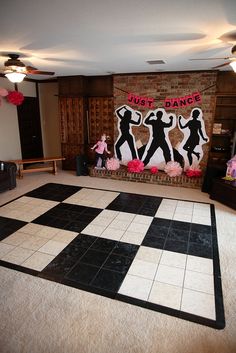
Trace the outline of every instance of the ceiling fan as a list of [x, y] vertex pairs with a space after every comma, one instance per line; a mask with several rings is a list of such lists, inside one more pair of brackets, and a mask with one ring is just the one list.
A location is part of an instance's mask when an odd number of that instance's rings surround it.
[[26, 75], [51, 75], [51, 76], [55, 74], [54, 72], [42, 71], [37, 69], [37, 68], [30, 66], [26, 66], [21, 60], [20, 62], [19, 55], [17, 54], [8, 54], [9, 58], [4, 64], [3, 72], [6, 77], [12, 82], [16, 83], [17, 82], [22, 82], [22, 81]]
[[231, 52], [233, 56], [231, 57], [224, 57], [218, 58], [220, 57], [214, 58], [207, 58], [189, 59], [190, 61], [199, 60], [230, 60], [225, 63], [212, 67], [212, 69], [215, 69], [229, 65], [233, 68], [234, 72], [236, 72], [236, 45], [234, 45], [231, 50]]

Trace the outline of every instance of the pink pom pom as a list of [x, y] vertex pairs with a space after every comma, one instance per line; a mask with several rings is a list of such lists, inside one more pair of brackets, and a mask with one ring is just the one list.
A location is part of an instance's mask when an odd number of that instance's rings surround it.
[[158, 172], [158, 168], [154, 166], [150, 168], [150, 170], [151, 174], [157, 174]]
[[171, 161], [167, 163], [164, 170], [170, 177], [174, 177], [179, 176], [182, 174], [182, 168], [179, 163], [174, 161]]
[[141, 161], [137, 159], [135, 159], [133, 160], [128, 162], [127, 166], [128, 168], [128, 172], [137, 173], [141, 173], [144, 169], [144, 163]]
[[24, 99], [24, 97], [22, 93], [17, 91], [12, 91], [8, 93], [7, 98], [8, 102], [13, 104], [16, 105], [21, 105]]
[[114, 171], [120, 168], [120, 163], [118, 159], [114, 158], [109, 158], [111, 159], [107, 159], [106, 164], [106, 166], [107, 170], [111, 170], [111, 171], [113, 170]]
[[4, 97], [8, 95], [8, 91], [4, 88], [0, 88], [0, 96]]
[[191, 177], [198, 177], [202, 176], [202, 172], [200, 168], [196, 167], [197, 168], [190, 167], [186, 172], [186, 176]]

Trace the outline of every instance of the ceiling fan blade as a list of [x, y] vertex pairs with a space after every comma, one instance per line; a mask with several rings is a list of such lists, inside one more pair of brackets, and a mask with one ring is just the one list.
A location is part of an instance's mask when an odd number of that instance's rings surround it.
[[227, 60], [230, 58], [228, 57], [221, 58], [223, 57], [219, 58], [197, 58], [199, 59], [195, 58], [189, 59], [191, 61], [206, 60]]
[[228, 62], [214, 67], [211, 69], [214, 69], [226, 66], [230, 64], [230, 62]]
[[27, 73], [31, 75], [54, 75], [55, 73], [56, 72], [52, 72], [37, 70], [37, 69], [35, 70], [27, 70]]

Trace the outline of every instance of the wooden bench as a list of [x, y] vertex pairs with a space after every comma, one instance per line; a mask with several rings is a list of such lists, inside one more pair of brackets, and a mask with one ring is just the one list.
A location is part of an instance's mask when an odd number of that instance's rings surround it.
[[[11, 162], [13, 162], [19, 166], [18, 170], [18, 174], [19, 178], [23, 178], [23, 174], [28, 173], [38, 172], [45, 171], [50, 171], [56, 175], [57, 173], [57, 161], [61, 161], [66, 159], [63, 157], [45, 157], [47, 158], [42, 157], [41, 158], [12, 160]], [[44, 163], [48, 163], [52, 162], [50, 166], [46, 166], [40, 167], [36, 165], [32, 165], [31, 168], [27, 169], [23, 169], [24, 164]]]

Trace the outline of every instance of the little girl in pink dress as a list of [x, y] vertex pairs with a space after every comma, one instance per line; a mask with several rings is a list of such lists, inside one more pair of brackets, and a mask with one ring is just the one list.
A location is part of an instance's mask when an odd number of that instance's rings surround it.
[[95, 156], [95, 167], [98, 167], [98, 164], [100, 157], [102, 162], [101, 167], [104, 168], [105, 168], [105, 163], [106, 159], [104, 151], [105, 152], [109, 154], [110, 154], [110, 150], [109, 152], [107, 148], [106, 138], [106, 134], [104, 134], [100, 137], [102, 138], [90, 149], [94, 150], [94, 148], [96, 153]]

